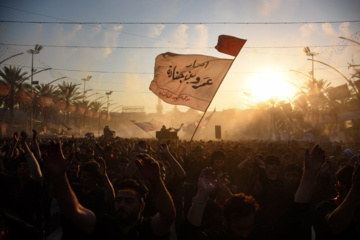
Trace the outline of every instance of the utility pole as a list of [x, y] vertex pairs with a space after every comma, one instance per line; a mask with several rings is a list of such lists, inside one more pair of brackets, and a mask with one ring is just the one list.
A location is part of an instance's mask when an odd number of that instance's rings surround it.
[[[38, 84], [38, 81], [33, 81], [34, 70], [33, 65], [34, 58], [34, 54], [39, 54], [40, 52], [43, 48], [43, 46], [36, 44], [34, 49], [30, 49], [26, 52], [32, 54], [31, 72], [31, 81], [30, 85], [31, 90], [31, 94], [33, 93], [33, 89], [32, 85], [34, 84]], [[30, 110], [30, 132], [33, 128], [33, 124], [34, 100], [32, 103], [32, 106]]]

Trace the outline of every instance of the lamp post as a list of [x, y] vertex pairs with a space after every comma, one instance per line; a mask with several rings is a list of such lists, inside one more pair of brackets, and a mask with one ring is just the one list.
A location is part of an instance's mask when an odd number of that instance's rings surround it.
[[89, 82], [92, 77], [93, 76], [89, 75], [85, 78], [80, 79], [83, 81], [84, 81], [84, 89], [83, 94], [85, 98], [86, 90], [85, 91], [86, 88], [86, 83], [88, 80]]
[[302, 50], [306, 53], [307, 56], [311, 56], [313, 61], [312, 62], [312, 73], [311, 71], [312, 77], [313, 82], [314, 80], [314, 56], [318, 55], [318, 53], [316, 52], [311, 52], [309, 48], [310, 47], [306, 47]]
[[114, 92], [112, 91], [108, 91], [110, 92], [106, 92], [107, 98], [107, 114], [109, 114], [109, 99], [110, 95]]
[[[34, 58], [34, 54], [39, 54], [40, 52], [43, 48], [43, 46], [36, 44], [34, 49], [31, 49], [27, 50], [27, 53], [30, 53], [32, 55], [31, 72], [31, 81], [30, 85], [31, 93], [33, 92], [32, 86], [34, 83], [33, 79], [34, 71], [33, 64]], [[31, 113], [30, 118], [30, 132], [33, 128], [33, 116], [34, 106], [32, 106], [31, 110], [30, 108]], [[39, 82], [35, 82], [36, 85]]]

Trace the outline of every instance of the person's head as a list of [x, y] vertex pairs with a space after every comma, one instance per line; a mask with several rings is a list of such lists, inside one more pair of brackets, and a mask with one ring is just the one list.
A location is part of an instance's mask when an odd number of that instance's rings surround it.
[[114, 211], [116, 215], [118, 222], [122, 225], [128, 225], [133, 223], [140, 219], [141, 214], [145, 207], [145, 202], [148, 192], [148, 190], [144, 184], [139, 182], [134, 179], [125, 179], [119, 183], [116, 187], [118, 189], [116, 195], [114, 203]]
[[95, 160], [92, 160], [81, 164], [79, 175], [80, 182], [83, 187], [88, 188], [93, 188], [97, 186], [100, 182], [101, 181], [101, 177], [98, 171], [99, 165]]
[[280, 170], [280, 160], [277, 156], [273, 155], [270, 155], [266, 157], [264, 161], [265, 162], [266, 172], [270, 175], [277, 176]]
[[343, 156], [348, 159], [349, 159], [354, 156], [353, 151], [350, 149], [345, 149], [343, 153]]
[[293, 163], [292, 163], [288, 165], [287, 165], [284, 171], [284, 173], [283, 177], [285, 186], [289, 189], [291, 189], [296, 190], [299, 185], [301, 179], [302, 173], [302, 168], [299, 166]]
[[242, 239], [246, 239], [250, 237], [254, 228], [255, 220], [255, 213], [259, 210], [259, 206], [255, 199], [251, 196], [247, 196], [242, 193], [238, 194], [235, 194], [231, 196], [224, 206], [223, 213], [223, 224], [226, 228], [228, 233], [231, 238]]
[[21, 181], [25, 181], [31, 178], [31, 171], [24, 155], [20, 155], [17, 160], [17, 176]]
[[205, 159], [204, 154], [204, 150], [203, 146], [199, 145], [197, 146], [192, 150], [191, 154], [196, 161], [203, 162]]
[[216, 151], [212, 153], [211, 156], [210, 161], [211, 159], [211, 166], [216, 169], [221, 168], [224, 166], [225, 160], [225, 153], [222, 151]]
[[345, 198], [350, 189], [352, 182], [353, 167], [349, 165], [345, 165], [338, 170], [336, 174], [336, 177], [338, 181], [335, 187], [338, 193], [338, 195], [341, 199], [342, 200]]

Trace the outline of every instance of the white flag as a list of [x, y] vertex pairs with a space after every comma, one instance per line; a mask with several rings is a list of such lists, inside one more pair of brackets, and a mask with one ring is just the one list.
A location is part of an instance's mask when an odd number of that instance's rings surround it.
[[161, 54], [156, 57], [154, 78], [150, 85], [150, 90], [165, 102], [175, 105], [184, 105], [197, 110], [205, 111], [211, 102], [225, 76], [233, 61], [233, 59], [223, 59], [202, 55], [183, 55], [171, 53], [167, 53]]

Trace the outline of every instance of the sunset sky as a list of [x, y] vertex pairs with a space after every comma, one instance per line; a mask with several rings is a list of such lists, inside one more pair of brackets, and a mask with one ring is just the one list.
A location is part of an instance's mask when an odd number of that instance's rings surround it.
[[[247, 108], [247, 102], [254, 103], [276, 96], [287, 101], [292, 99], [295, 93], [306, 81], [313, 65], [302, 49], [308, 46], [312, 52], [319, 54], [313, 58], [334, 67], [349, 78], [353, 73], [353, 68], [349, 68], [349, 64], [360, 64], [360, 48], [358, 44], [338, 37], [343, 37], [360, 42], [360, 0], [255, 0], [251, 1], [231, 0], [104, 0], [100, 1], [90, 0], [42, 0], [0, 0], [0, 61], [16, 53], [26, 53], [5, 62], [0, 67], [11, 65], [19, 66], [29, 73], [31, 65], [31, 55], [25, 51], [34, 48], [35, 44], [40, 44], [44, 47], [40, 53], [34, 56], [34, 68], [39, 69], [50, 67], [53, 69], [35, 75], [34, 79], [46, 84], [58, 78], [66, 76], [65, 80], [78, 84], [82, 91], [85, 83], [81, 80], [91, 74], [92, 78], [86, 84], [86, 88], [92, 90], [88, 95], [99, 92], [90, 99], [101, 97], [105, 101], [105, 92], [114, 91], [110, 97], [113, 109], [121, 110], [121, 106], [144, 106], [147, 112], [155, 112], [158, 99], [149, 89], [154, 73], [155, 57], [161, 53], [170, 52], [181, 54], [200, 54], [229, 59], [233, 57], [218, 52], [214, 47], [217, 43], [218, 35], [225, 34], [248, 40], [239, 54], [218, 91], [209, 109], [216, 107], [218, 111], [235, 108], [243, 109]], [[322, 78], [336, 86], [346, 83], [345, 79], [335, 71], [320, 63], [314, 63], [314, 78]], [[165, 113], [172, 110], [174, 106], [163, 103]], [[188, 107], [178, 106], [179, 111], [186, 111]], [[243, 92], [251, 92], [251, 98], [247, 97]]]

